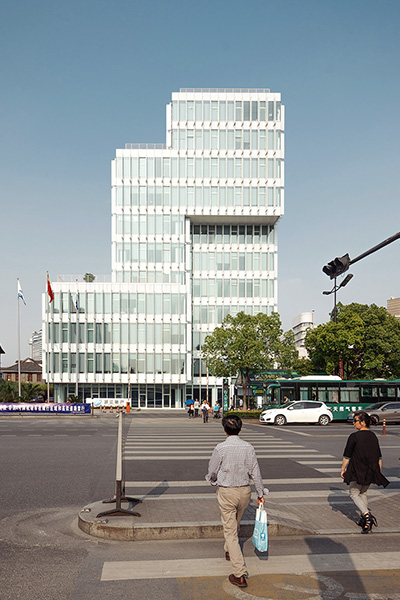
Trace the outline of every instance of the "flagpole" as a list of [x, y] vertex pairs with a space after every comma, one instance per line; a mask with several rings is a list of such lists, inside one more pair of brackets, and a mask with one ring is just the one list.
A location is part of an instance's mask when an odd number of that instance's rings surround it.
[[[18, 391], [19, 399], [21, 396], [21, 378], [20, 357], [20, 299], [18, 294], [19, 294], [19, 284], [18, 286], [17, 300], [18, 306], [18, 311], [17, 309], [18, 317]], [[17, 278], [17, 279], [18, 285], [19, 283], [19, 278]]]
[[46, 309], [47, 317], [46, 322], [47, 320], [46, 343], [47, 348], [46, 355], [46, 360], [47, 382], [47, 403], [51, 402], [50, 401], [50, 394], [49, 373], [49, 365], [50, 347], [49, 349], [50, 342], [50, 338], [49, 331], [50, 327], [49, 318], [49, 304], [50, 304], [48, 296], [48, 285], [47, 283], [49, 276], [47, 271], [46, 286], [45, 297], [47, 297], [47, 304]]
[[[76, 287], [76, 297], [75, 299], [76, 317], [76, 361], [75, 359], [76, 365], [76, 371], [75, 373], [76, 377], [75, 394], [77, 400], [78, 398], [78, 390], [79, 392], [78, 385], [78, 381], [79, 359], [78, 346], [79, 314], [78, 291], [78, 287]], [[78, 280], [76, 280], [76, 286], [78, 286]]]

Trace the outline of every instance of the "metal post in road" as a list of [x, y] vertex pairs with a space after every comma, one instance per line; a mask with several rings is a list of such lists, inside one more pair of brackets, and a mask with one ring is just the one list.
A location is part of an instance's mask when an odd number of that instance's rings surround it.
[[123, 474], [123, 414], [121, 411], [118, 416], [118, 427], [117, 450], [116, 473], [116, 489], [115, 498], [108, 500], [104, 500], [103, 503], [115, 503], [116, 505], [115, 509], [113, 509], [99, 513], [96, 518], [99, 518], [105, 516], [123, 516], [128, 515], [141, 517], [140, 513], [125, 509], [120, 506], [122, 502], [131, 502], [141, 503], [142, 500], [135, 498], [127, 497], [125, 494], [125, 484]]

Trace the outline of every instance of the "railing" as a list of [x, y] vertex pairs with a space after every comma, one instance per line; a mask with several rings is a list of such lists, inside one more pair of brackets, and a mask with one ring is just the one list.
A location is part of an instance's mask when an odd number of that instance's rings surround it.
[[[86, 283], [83, 278], [85, 274], [61, 274], [57, 276], [57, 282], [71, 282]], [[111, 275], [99, 275], [95, 274], [95, 278], [92, 283], [104, 283], [111, 282]]]
[[270, 93], [270, 88], [180, 88], [180, 92], [185, 93], [245, 93]]
[[164, 143], [126, 143], [125, 145], [125, 149], [167, 149], [167, 145]]
[[116, 462], [116, 471], [115, 498], [108, 500], [104, 500], [103, 503], [115, 503], [116, 507], [108, 511], [100, 512], [96, 518], [99, 518], [105, 516], [123, 516], [128, 515], [141, 517], [140, 513], [125, 509], [121, 507], [121, 502], [131, 502], [140, 503], [143, 501], [135, 498], [127, 497], [125, 494], [125, 484], [123, 474], [123, 413], [120, 411], [118, 419], [117, 457]]

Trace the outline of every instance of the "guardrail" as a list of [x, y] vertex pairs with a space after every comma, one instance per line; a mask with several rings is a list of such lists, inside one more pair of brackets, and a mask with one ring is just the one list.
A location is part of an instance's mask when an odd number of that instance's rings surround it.
[[105, 516], [123, 516], [127, 515], [140, 517], [142, 514], [121, 507], [121, 502], [130, 502], [141, 503], [142, 500], [135, 498], [129, 497], [125, 495], [125, 483], [123, 473], [123, 413], [119, 413], [118, 420], [117, 456], [116, 461], [116, 470], [115, 497], [108, 500], [103, 500], [103, 503], [115, 503], [116, 507], [108, 511], [100, 512], [96, 518], [99, 518]]

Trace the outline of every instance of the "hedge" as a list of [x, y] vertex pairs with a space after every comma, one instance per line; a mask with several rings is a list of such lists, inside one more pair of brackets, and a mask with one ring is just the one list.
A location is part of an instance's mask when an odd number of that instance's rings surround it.
[[237, 410], [239, 411], [230, 411], [224, 412], [224, 416], [229, 415], [235, 415], [239, 416], [242, 420], [247, 419], [255, 419], [259, 420], [260, 414], [264, 411], [260, 410], [243, 411]]

